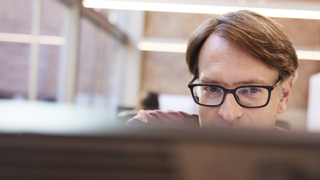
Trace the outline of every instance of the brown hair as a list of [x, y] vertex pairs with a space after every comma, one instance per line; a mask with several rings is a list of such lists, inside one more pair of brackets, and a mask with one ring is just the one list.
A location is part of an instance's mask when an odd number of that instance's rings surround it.
[[154, 92], [143, 92], [145, 93], [141, 93], [140, 96], [139, 104], [136, 106], [134, 110], [138, 110], [137, 111], [142, 109], [145, 110], [155, 110], [159, 109], [159, 105], [158, 94]]
[[255, 57], [259, 58], [264, 63], [270, 68], [278, 70], [278, 77], [284, 80], [291, 76], [295, 77], [295, 72], [298, 66], [298, 59], [292, 43], [285, 34], [281, 25], [272, 20], [257, 13], [245, 10], [241, 10], [236, 12], [231, 12], [219, 17], [212, 16], [195, 30], [192, 34], [189, 40], [186, 53], [186, 61], [190, 71], [194, 76], [198, 76], [198, 58], [200, 50], [204, 42], [213, 32], [220, 36], [231, 40], [242, 47]]

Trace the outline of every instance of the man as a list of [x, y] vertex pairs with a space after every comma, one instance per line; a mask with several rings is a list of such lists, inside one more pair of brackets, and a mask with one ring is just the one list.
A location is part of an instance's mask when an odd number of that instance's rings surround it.
[[194, 79], [190, 82], [189, 87], [193, 97], [197, 105], [199, 115], [195, 114], [188, 114], [183, 112], [165, 111], [140, 111], [136, 117], [128, 121], [128, 124], [158, 123], [196, 125], [203, 127], [223, 127], [244, 128], [267, 129], [276, 129], [275, 125], [277, 114], [283, 113], [286, 109], [292, 88], [292, 84], [296, 75], [296, 71], [298, 64], [297, 56], [294, 47], [279, 24], [268, 18], [254, 12], [243, 10], [241, 11], [231, 12], [217, 18], [210, 18], [201, 25], [191, 36], [189, 40], [186, 55], [186, 60], [190, 72], [194, 75]]

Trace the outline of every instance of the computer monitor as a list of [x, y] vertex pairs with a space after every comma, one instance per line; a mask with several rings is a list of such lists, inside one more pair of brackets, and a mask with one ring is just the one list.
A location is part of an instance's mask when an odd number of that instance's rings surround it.
[[23, 179], [27, 180], [54, 179], [100, 180], [104, 179], [125, 180], [207, 180], [211, 179], [224, 180], [272, 180], [293, 180], [298, 179], [311, 180], [320, 179], [320, 138], [319, 134], [265, 131], [187, 128], [141, 127], [129, 127], [111, 126], [104, 132], [94, 133], [85, 135], [77, 134], [67, 135], [11, 133], [0, 133], [0, 179], [10, 180]]

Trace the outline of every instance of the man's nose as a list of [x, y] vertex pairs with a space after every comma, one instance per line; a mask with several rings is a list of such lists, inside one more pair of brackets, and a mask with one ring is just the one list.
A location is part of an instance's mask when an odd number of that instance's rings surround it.
[[224, 102], [223, 103], [219, 108], [218, 114], [222, 117], [223, 120], [231, 122], [236, 120], [240, 118], [243, 114], [242, 108], [237, 102], [233, 94], [229, 93], [228, 93], [225, 98]]

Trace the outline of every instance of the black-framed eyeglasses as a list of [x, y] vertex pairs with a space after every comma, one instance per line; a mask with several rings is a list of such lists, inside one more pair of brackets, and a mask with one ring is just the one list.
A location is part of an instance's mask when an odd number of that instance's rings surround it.
[[198, 104], [204, 106], [215, 107], [220, 106], [224, 101], [227, 93], [232, 93], [238, 104], [243, 107], [248, 108], [259, 108], [264, 107], [268, 104], [270, 99], [270, 95], [273, 89], [278, 85], [281, 80], [280, 77], [274, 85], [270, 86], [257, 86], [253, 85], [236, 87], [235, 89], [227, 89], [221, 86], [216, 85], [204, 84], [192, 84], [197, 78], [196, 76], [188, 85], [194, 100]]

